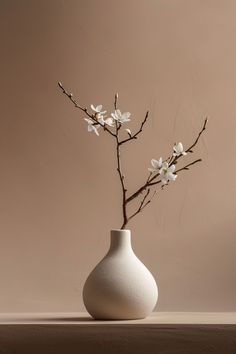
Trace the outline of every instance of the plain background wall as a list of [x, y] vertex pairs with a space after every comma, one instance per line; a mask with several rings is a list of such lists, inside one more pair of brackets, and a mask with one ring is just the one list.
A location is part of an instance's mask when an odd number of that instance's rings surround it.
[[151, 158], [168, 157], [175, 141], [182, 141], [185, 146], [191, 144], [201, 127], [206, 114], [210, 118], [207, 132], [196, 147], [194, 156], [186, 157], [186, 162], [202, 156], [203, 162], [180, 175], [175, 183], [159, 193], [150, 206], [129, 225], [132, 232], [134, 250], [156, 277], [160, 292], [158, 311], [236, 311], [235, 255], [236, 237], [236, 180], [235, 176], [236, 130], [236, 2], [232, 0], [62, 0], [0, 0], [1, 66], [0, 125], [0, 311], [78, 311], [84, 309], [81, 297], [82, 286], [89, 272], [105, 253], [109, 244], [109, 230], [121, 226], [121, 195], [115, 160], [114, 145], [109, 136], [88, 134], [84, 117], [59, 90], [56, 81], [60, 81], [85, 105], [102, 103], [109, 111], [113, 108], [114, 93], [119, 92], [120, 110], [132, 112], [132, 122], [128, 127], [134, 130], [138, 128], [146, 110], [150, 109], [150, 119], [139, 139], [130, 143], [124, 150], [123, 162], [130, 189], [134, 191], [146, 177]]

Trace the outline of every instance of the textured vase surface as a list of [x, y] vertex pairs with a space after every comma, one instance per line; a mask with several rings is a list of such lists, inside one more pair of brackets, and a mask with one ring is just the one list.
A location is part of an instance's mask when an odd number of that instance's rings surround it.
[[131, 244], [131, 234], [130, 230], [112, 230], [110, 248], [106, 255], [89, 275], [85, 283], [83, 291], [83, 300], [87, 310], [93, 318], [98, 319], [114, 320], [131, 319], [141, 319], [146, 317], [151, 314], [156, 304], [158, 297], [158, 289], [154, 278], [150, 272], [134, 253]]

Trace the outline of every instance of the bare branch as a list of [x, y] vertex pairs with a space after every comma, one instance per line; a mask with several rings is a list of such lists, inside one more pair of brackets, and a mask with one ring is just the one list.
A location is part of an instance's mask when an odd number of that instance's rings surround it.
[[127, 202], [127, 204], [129, 203], [145, 190], [149, 187], [147, 186], [151, 186], [152, 184], [151, 182], [156, 179], [159, 175], [159, 173], [155, 174], [154, 174], [152, 178], [150, 173], [148, 177], [148, 178], [144, 184], [143, 186], [142, 186], [134, 193], [128, 198], [126, 202]]
[[[116, 121], [115, 126], [116, 124], [116, 134], [118, 133], [122, 125], [121, 123]], [[118, 97], [118, 93], [115, 94], [114, 107], [116, 111], [117, 109]]]
[[136, 212], [131, 215], [128, 219], [127, 223], [134, 217], [141, 212], [142, 212], [142, 211], [152, 200], [155, 195], [156, 195], [157, 191], [156, 189], [153, 194], [149, 200], [145, 202], [145, 201], [147, 198], [150, 192], [150, 188], [149, 188], [146, 193], [140, 204], [140, 205]]
[[152, 200], [157, 193], [157, 190], [154, 190], [154, 192], [150, 199], [145, 203], [142, 209], [144, 209]]
[[195, 147], [199, 140], [203, 132], [205, 131], [207, 123], [208, 123], [208, 117], [206, 117], [202, 128], [197, 137], [195, 141], [186, 151], [187, 152], [193, 153], [192, 148]]
[[193, 162], [188, 164], [182, 168], [181, 168], [175, 171], [177, 172], [174, 173], [177, 173], [183, 170], [189, 170], [189, 167], [197, 163], [202, 161], [202, 159], [198, 159], [194, 161]]
[[[204, 121], [203, 127], [202, 128], [193, 144], [185, 151], [188, 152], [193, 153], [193, 146], [194, 148], [197, 144], [202, 134], [206, 129], [206, 126], [208, 122], [208, 118], [206, 117]], [[183, 155], [180, 155], [178, 156], [172, 157], [174, 156], [169, 157], [170, 161], [169, 159], [169, 165], [177, 164], [175, 163], [177, 162], [179, 158], [183, 157]]]
[[161, 183], [161, 180], [157, 180], [159, 181], [151, 182], [147, 185], [151, 186]]
[[140, 204], [140, 206], [138, 210], [141, 211], [146, 199], [147, 199], [148, 196], [150, 192], [150, 188], [148, 188], [146, 193], [143, 198]]
[[115, 110], [117, 110], [118, 94], [117, 92], [115, 95], [114, 106]]
[[[136, 211], [135, 213], [134, 213], [128, 218], [127, 223], [134, 217], [139, 213], [140, 213], [145, 206], [144, 204], [146, 199], [148, 196], [150, 192], [150, 188], [149, 188], [142, 199], [139, 207]], [[147, 203], [146, 204], [147, 206]]]
[[121, 145], [131, 140], [136, 139], [137, 139], [137, 136], [142, 132], [143, 128], [143, 127], [147, 121], [149, 113], [149, 111], [147, 111], [144, 119], [141, 124], [140, 129], [133, 135], [129, 135], [129, 138], [127, 138], [121, 141], [120, 142], [119, 144]]

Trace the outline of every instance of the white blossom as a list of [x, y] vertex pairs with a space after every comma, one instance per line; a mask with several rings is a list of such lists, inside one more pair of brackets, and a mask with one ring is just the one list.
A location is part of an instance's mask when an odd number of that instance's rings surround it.
[[105, 125], [105, 124], [110, 126], [113, 127], [114, 125], [114, 119], [112, 118], [108, 118], [104, 119], [104, 116], [100, 114], [98, 114], [97, 119], [99, 123], [103, 126]]
[[151, 172], [158, 172], [162, 167], [162, 157], [160, 157], [159, 160], [153, 159], [152, 158], [151, 163], [152, 167], [147, 169]]
[[131, 136], [131, 130], [127, 128], [125, 129], [130, 136]]
[[122, 113], [121, 112], [118, 108], [114, 113], [111, 113], [111, 116], [120, 123], [125, 123], [131, 120], [128, 118], [132, 115], [131, 114], [130, 112], [126, 112]]
[[99, 114], [98, 113], [97, 118], [98, 122], [102, 125], [104, 126], [105, 124], [104, 116]]
[[169, 182], [175, 181], [177, 177], [176, 173], [175, 175], [174, 173], [175, 169], [175, 165], [173, 165], [169, 166], [168, 162], [163, 162], [162, 167], [160, 170], [160, 177], [163, 184], [167, 184]]
[[92, 103], [91, 105], [91, 109], [96, 113], [101, 114], [101, 115], [106, 113], [106, 111], [102, 111], [102, 107], [104, 107], [102, 105], [98, 105], [95, 107]]
[[88, 124], [88, 132], [94, 132], [98, 137], [99, 135], [98, 130], [100, 126], [97, 124], [95, 122], [95, 125], [93, 120], [88, 118], [84, 118], [84, 119]]
[[174, 145], [173, 149], [174, 151], [173, 156], [187, 155], [187, 154], [184, 150], [183, 146], [181, 142], [178, 142], [180, 143]]
[[112, 127], [114, 126], [114, 119], [110, 117], [110, 118], [105, 119], [105, 124], [106, 124]]

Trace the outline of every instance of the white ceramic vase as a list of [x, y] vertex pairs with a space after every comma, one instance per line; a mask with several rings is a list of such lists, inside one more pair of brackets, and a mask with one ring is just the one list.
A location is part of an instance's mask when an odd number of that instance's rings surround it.
[[147, 317], [153, 310], [156, 304], [158, 297], [158, 290], [155, 280], [152, 275], [142, 262], [137, 258], [132, 249], [131, 242], [131, 234], [130, 230], [112, 230], [110, 248], [106, 255], [89, 275], [85, 283], [83, 291], [83, 298], [86, 309], [94, 319], [116, 320], [135, 319], [141, 319]]

